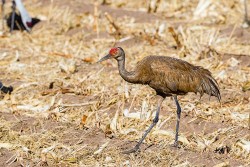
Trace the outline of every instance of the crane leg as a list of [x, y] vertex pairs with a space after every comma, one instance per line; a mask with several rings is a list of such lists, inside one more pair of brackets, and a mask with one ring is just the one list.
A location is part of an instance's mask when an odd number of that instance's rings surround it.
[[250, 23], [250, 21], [248, 19], [248, 13], [247, 4], [247, 0], [244, 0], [244, 7], [245, 11], [244, 14], [244, 18], [243, 27], [245, 28], [249, 27]]
[[4, 10], [5, 0], [2, 0], [2, 7], [1, 5], [2, 13], [2, 31], [4, 31]]
[[174, 99], [177, 107], [177, 115], [176, 128], [176, 132], [174, 144], [173, 146], [176, 147], [178, 146], [178, 140], [179, 126], [181, 114], [181, 108], [178, 101], [177, 96], [178, 95], [174, 95]]
[[10, 32], [12, 32], [14, 28], [15, 20], [15, 13], [16, 5], [14, 0], [12, 2], [12, 8], [11, 21], [11, 25]]
[[244, 0], [244, 6], [245, 12], [244, 21], [247, 22], [248, 22], [248, 17], [247, 4], [247, 0]]
[[150, 134], [151, 129], [156, 125], [159, 119], [159, 115], [161, 106], [162, 103], [165, 98], [164, 98], [160, 96], [159, 96], [160, 98], [158, 102], [157, 110], [156, 113], [155, 118], [154, 118], [152, 123], [148, 129], [147, 129], [142, 137], [138, 143], [134, 148], [123, 152], [125, 154], [133, 153], [134, 152], [138, 151], [140, 146], [148, 134], [149, 132]]

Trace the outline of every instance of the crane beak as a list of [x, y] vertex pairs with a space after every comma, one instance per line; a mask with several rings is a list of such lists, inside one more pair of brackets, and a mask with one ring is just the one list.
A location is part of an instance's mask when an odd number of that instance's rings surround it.
[[113, 57], [109, 54], [100, 59], [97, 63], [99, 63], [108, 59], [109, 59]]

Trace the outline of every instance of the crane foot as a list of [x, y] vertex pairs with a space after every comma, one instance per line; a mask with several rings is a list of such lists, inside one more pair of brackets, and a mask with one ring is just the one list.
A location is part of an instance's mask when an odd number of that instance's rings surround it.
[[178, 141], [176, 142], [175, 140], [174, 144], [171, 144], [170, 146], [177, 149], [180, 148], [180, 144], [179, 146]]
[[140, 151], [139, 148], [139, 146], [137, 144], [135, 147], [129, 150], [124, 151], [121, 153], [125, 154], [136, 153], [134, 152]]
[[175, 141], [173, 145], [173, 147], [178, 147], [178, 141]]

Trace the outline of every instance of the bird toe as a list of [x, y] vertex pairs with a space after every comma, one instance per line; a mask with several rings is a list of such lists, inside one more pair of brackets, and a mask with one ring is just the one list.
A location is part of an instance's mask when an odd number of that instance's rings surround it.
[[139, 147], [135, 146], [134, 148], [127, 150], [126, 150], [121, 153], [126, 154], [135, 153], [139, 151], [140, 151]]
[[170, 145], [172, 149], [173, 148], [177, 148], [176, 149], [180, 148], [180, 144], [179, 146], [178, 142], [173, 142], [175, 143]]

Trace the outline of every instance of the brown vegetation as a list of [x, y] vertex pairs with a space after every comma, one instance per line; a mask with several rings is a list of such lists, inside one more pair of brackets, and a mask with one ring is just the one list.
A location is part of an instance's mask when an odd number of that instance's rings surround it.
[[[24, 4], [32, 16], [44, 20], [34, 27], [31, 33], [14, 31], [11, 35], [7, 32], [0, 32], [0, 68], [1, 80], [6, 86], [11, 85], [15, 88], [11, 95], [0, 93], [0, 166], [34, 165], [65, 166], [199, 166], [249, 166], [250, 158], [249, 96], [250, 68], [250, 30], [242, 28], [244, 10], [242, 1], [227, 0], [217, 1], [190, 0], [184, 1], [164, 1], [152, 0], [150, 5], [152, 9], [148, 12], [149, 5], [143, 0], [134, 0], [122, 1], [106, 0], [103, 6], [101, 1], [67, 0], [24, 0]], [[168, 146], [173, 143], [176, 117], [176, 108], [173, 100], [167, 100], [162, 103], [162, 111], [158, 123], [143, 143], [141, 153], [126, 155], [120, 153], [134, 145], [151, 123], [156, 110], [156, 101], [154, 91], [147, 86], [135, 85], [125, 82], [118, 74], [116, 61], [107, 61], [101, 65], [96, 63], [112, 46], [121, 46], [126, 50], [127, 60], [126, 66], [129, 71], [133, 69], [138, 61], [149, 55], [159, 55], [179, 58], [210, 70], [220, 86], [222, 100], [220, 105], [214, 97], [209, 101], [209, 96], [203, 96], [199, 101], [199, 96], [191, 93], [178, 99], [183, 110], [180, 128], [180, 150]], [[7, 2], [5, 11], [9, 13], [11, 3]]]

